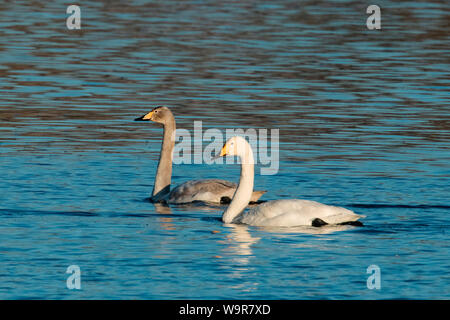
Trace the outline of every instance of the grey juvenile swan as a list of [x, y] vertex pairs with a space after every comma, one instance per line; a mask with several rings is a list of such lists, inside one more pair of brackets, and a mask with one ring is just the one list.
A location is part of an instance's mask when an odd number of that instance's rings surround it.
[[224, 223], [239, 223], [256, 226], [275, 226], [279, 227], [312, 226], [317, 227], [328, 224], [333, 225], [351, 224], [352, 225], [362, 225], [362, 223], [356, 220], [365, 216], [357, 215], [353, 211], [340, 207], [331, 206], [312, 201], [306, 200], [292, 199], [269, 201], [252, 208], [248, 212], [244, 212], [251, 198], [253, 188], [254, 176], [254, 162], [253, 153], [250, 144], [242, 137], [236, 136], [231, 138], [226, 142], [221, 151], [216, 157], [231, 155], [237, 156], [241, 158], [241, 171], [239, 185], [228, 207], [223, 214], [222, 219]]
[[[229, 202], [233, 196], [237, 188], [237, 184], [229, 181], [217, 179], [191, 180], [179, 185], [172, 190], [170, 190], [172, 167], [173, 151], [175, 143], [175, 138], [176, 126], [174, 117], [170, 109], [164, 106], [158, 106], [148, 113], [141, 117], [135, 119], [135, 121], [151, 121], [162, 124], [164, 129], [163, 141], [152, 194], [150, 198], [151, 202], [162, 202], [178, 204], [189, 203], [195, 201], [218, 203]], [[249, 201], [255, 202], [267, 191], [255, 191], [250, 194]]]

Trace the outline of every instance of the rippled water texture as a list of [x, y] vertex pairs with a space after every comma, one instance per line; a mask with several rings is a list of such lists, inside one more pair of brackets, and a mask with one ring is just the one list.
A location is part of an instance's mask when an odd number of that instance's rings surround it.
[[[367, 4], [357, 1], [81, 1], [81, 30], [66, 29], [66, 1], [1, 1], [0, 6], [0, 147], [1, 156], [0, 213], [0, 299], [222, 299], [439, 299], [450, 298], [449, 253], [450, 96], [449, 91], [449, 7], [446, 1], [376, 1], [381, 8], [382, 30], [367, 30]], [[255, 175], [255, 188], [269, 191], [262, 199], [303, 198], [346, 207], [364, 215], [365, 227], [268, 229], [235, 225], [223, 225], [220, 219], [224, 206], [157, 206], [145, 201], [152, 189], [163, 129], [152, 123], [132, 122], [156, 105], [170, 105], [177, 119], [177, 127], [192, 130], [194, 120], [203, 120], [203, 128], [263, 128], [280, 130], [280, 169], [276, 175]], [[174, 166], [173, 184], [200, 177], [239, 180], [238, 165], [181, 164]], [[66, 288], [67, 266], [78, 265], [81, 270], [81, 290]], [[377, 264], [381, 272], [381, 289], [367, 289], [368, 266]]]

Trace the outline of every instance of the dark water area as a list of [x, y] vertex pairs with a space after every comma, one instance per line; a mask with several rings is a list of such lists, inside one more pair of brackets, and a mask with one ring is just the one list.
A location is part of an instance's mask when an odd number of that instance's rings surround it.
[[[0, 207], [0, 299], [446, 299], [450, 298], [450, 247], [447, 229], [450, 225], [450, 67], [449, 4], [444, 1], [377, 1], [381, 9], [381, 30], [369, 30], [366, 26], [368, 4], [357, 1], [105, 1], [81, 1], [81, 30], [67, 30], [67, 2], [6, 1], [0, 2]], [[158, 105], [168, 105], [176, 116], [177, 128], [193, 130], [194, 121], [202, 121], [203, 129], [249, 128], [279, 130], [279, 171], [272, 175], [262, 175], [256, 170], [255, 189], [268, 190], [263, 200], [301, 198], [342, 206], [366, 216], [363, 228], [260, 228], [241, 225], [224, 225], [220, 219], [225, 206], [184, 205], [168, 207], [149, 203], [163, 133], [159, 125], [132, 121]], [[191, 164], [173, 165], [173, 185], [196, 178], [218, 178], [239, 181], [239, 165]], [[66, 288], [67, 266], [78, 265], [81, 270], [81, 291]], [[368, 266], [377, 264], [381, 271], [381, 289], [367, 288]]]

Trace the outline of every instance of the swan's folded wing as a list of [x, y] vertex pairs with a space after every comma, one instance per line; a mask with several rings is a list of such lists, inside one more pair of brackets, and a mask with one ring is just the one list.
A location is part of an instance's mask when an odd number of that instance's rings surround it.
[[215, 179], [206, 179], [204, 180], [191, 180], [179, 185], [171, 191], [169, 198], [169, 203], [187, 203], [195, 201], [216, 202], [220, 202], [221, 197], [227, 197], [231, 199], [237, 186], [235, 183], [223, 180]]
[[363, 216], [355, 214], [353, 211], [339, 207], [331, 206], [308, 200], [292, 199], [277, 200], [264, 203], [239, 216], [238, 221], [246, 224], [262, 226], [289, 226], [312, 225], [313, 220], [318, 218], [329, 224], [337, 224], [357, 220]]
[[[197, 201], [220, 203], [223, 198], [228, 198], [229, 201], [233, 196], [238, 185], [236, 183], [225, 180], [217, 179], [204, 179], [202, 180], [191, 180], [177, 186], [170, 192], [169, 199], [169, 203], [187, 203]], [[251, 201], [256, 201], [267, 191], [254, 191], [252, 195]]]
[[363, 218], [366, 216], [354, 213], [354, 212], [344, 208], [338, 207], [333, 207], [336, 208], [334, 212], [326, 217], [322, 218], [326, 223], [331, 224], [340, 224], [342, 223], [356, 221], [361, 218]]
[[305, 200], [297, 200], [297, 209], [300, 214], [307, 216], [312, 221], [317, 218], [318, 218], [329, 224], [338, 224], [346, 222], [356, 221], [364, 216], [359, 215], [348, 209], [341, 207], [323, 204], [315, 201]]

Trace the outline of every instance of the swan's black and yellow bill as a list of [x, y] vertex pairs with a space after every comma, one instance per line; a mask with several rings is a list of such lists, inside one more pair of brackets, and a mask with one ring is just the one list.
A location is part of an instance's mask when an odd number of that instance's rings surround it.
[[211, 159], [214, 160], [215, 160], [219, 158], [227, 155], [228, 149], [227, 144], [225, 144], [222, 148], [220, 153], [216, 155], [216, 156]]
[[147, 121], [151, 120], [152, 115], [154, 111], [152, 111], [142, 116], [135, 119], [133, 120], [136, 121]]

